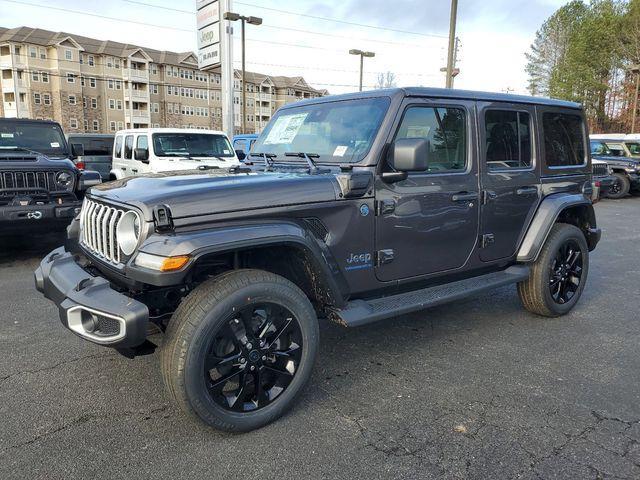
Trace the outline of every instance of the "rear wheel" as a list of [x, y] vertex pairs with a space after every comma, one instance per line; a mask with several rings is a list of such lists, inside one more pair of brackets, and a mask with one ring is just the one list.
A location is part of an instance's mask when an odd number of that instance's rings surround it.
[[315, 313], [308, 299], [298, 287], [284, 278], [268, 272], [253, 270], [241, 270], [228, 273], [204, 283], [194, 290], [183, 302], [170, 322], [162, 357], [162, 366], [165, 382], [170, 393], [179, 406], [213, 427], [228, 431], [246, 431], [258, 428], [278, 418], [292, 406], [310, 377], [318, 347], [318, 325]]
[[556, 317], [568, 313], [578, 301], [583, 291], [587, 278], [589, 263], [589, 255], [588, 248], [584, 235], [580, 229], [573, 225], [558, 223], [553, 227], [537, 260], [533, 265], [529, 279], [518, 284], [518, 293], [523, 304], [526, 309], [539, 315], [550, 317]]
[[630, 182], [629, 178], [625, 175], [621, 173], [613, 173], [612, 176], [614, 180], [607, 193], [607, 197], [613, 199], [619, 199], [625, 197], [629, 193], [630, 189]]

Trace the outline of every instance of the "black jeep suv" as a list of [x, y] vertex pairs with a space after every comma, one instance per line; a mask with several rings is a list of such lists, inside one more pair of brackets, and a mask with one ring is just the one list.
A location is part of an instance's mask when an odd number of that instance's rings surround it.
[[625, 197], [630, 193], [635, 196], [640, 195], [640, 161], [630, 157], [625, 157], [622, 150], [615, 151], [610, 149], [604, 141], [598, 140], [590, 140], [590, 147], [592, 158], [605, 163], [610, 167], [612, 182], [606, 194], [609, 198], [618, 199]]
[[321, 98], [281, 107], [254, 145], [248, 167], [130, 178], [91, 188], [80, 214], [69, 229], [72, 241], [48, 254], [35, 273], [36, 287], [59, 306], [62, 323], [77, 335], [132, 356], [151, 350], [150, 332], [163, 332], [161, 363], [167, 390], [183, 409], [219, 429], [243, 431], [262, 426], [288, 410], [311, 375], [319, 344], [318, 317], [327, 317], [346, 327], [358, 326], [459, 299], [488, 289], [515, 284], [525, 309], [548, 318], [567, 314], [577, 303], [588, 279], [589, 255], [600, 239], [592, 202], [591, 166], [584, 113], [578, 104], [535, 98], [440, 89], [407, 88]]
[[64, 231], [80, 209], [84, 191], [89, 187], [100, 183], [100, 176], [94, 172], [80, 172], [70, 159], [74, 157], [58, 123], [48, 121], [7, 118], [0, 118], [0, 235], [57, 231]]

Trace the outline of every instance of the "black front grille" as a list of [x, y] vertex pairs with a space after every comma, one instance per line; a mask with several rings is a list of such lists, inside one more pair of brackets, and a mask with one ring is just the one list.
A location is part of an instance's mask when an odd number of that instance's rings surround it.
[[[58, 194], [73, 192], [75, 177], [73, 172], [60, 170], [42, 171], [22, 171], [10, 170], [6, 171], [0, 170], [0, 199], [12, 198], [17, 195], [24, 195], [28, 196], [48, 194]], [[60, 173], [66, 173], [71, 176], [71, 180], [69, 184], [65, 186], [58, 183], [56, 179]]]
[[592, 174], [596, 176], [607, 176], [608, 174], [608, 165], [604, 164], [593, 164], [592, 167]]

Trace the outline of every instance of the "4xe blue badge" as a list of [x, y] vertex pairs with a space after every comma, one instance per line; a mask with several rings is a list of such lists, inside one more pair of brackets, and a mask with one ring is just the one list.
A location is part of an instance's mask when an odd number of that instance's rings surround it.
[[345, 268], [346, 271], [364, 269], [372, 267], [372, 257], [370, 253], [363, 253], [357, 254], [351, 253], [347, 261], [347, 265]]
[[366, 204], [362, 204], [359, 209], [360, 213], [362, 216], [366, 216], [369, 214], [370, 210], [369, 206]]

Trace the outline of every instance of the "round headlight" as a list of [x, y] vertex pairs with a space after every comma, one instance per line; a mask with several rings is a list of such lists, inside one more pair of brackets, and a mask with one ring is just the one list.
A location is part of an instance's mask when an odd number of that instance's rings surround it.
[[138, 245], [140, 237], [141, 221], [139, 215], [133, 211], [128, 211], [120, 219], [117, 226], [117, 237], [118, 245], [123, 253], [128, 256], [133, 254]]
[[73, 179], [72, 175], [67, 172], [59, 172], [56, 176], [56, 182], [60, 187], [67, 188], [71, 185]]

